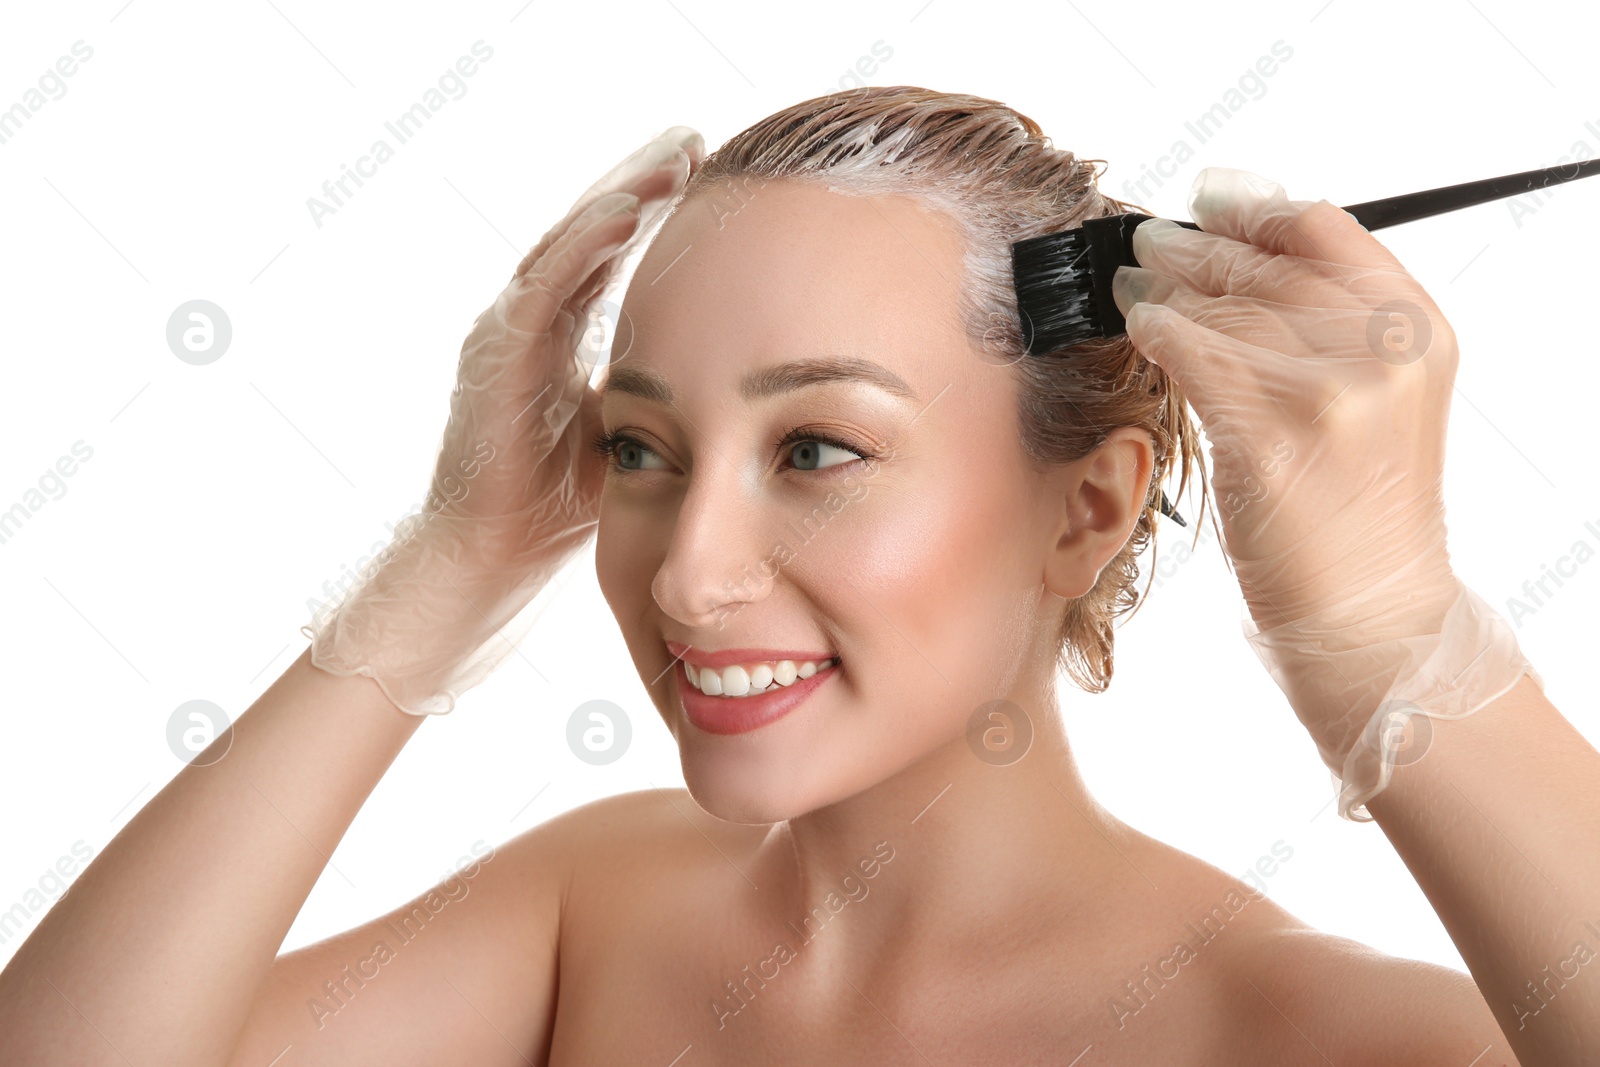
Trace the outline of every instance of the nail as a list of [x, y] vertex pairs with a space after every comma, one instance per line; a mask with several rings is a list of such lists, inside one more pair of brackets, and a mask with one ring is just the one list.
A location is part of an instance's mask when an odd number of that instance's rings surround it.
[[1151, 253], [1160, 248], [1171, 233], [1185, 231], [1176, 222], [1162, 218], [1153, 218], [1141, 223], [1135, 228], [1132, 240], [1132, 247], [1135, 258], [1142, 264], [1151, 257]]

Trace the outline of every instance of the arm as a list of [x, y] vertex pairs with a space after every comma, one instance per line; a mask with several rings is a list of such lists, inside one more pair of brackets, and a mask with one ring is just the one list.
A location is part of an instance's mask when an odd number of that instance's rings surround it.
[[[1459, 349], [1448, 321], [1405, 267], [1348, 213], [1325, 201], [1291, 201], [1280, 185], [1242, 172], [1207, 167], [1190, 198], [1198, 232], [1155, 219], [1139, 225], [1132, 240], [1139, 268], [1118, 267], [1112, 285], [1132, 342], [1181, 385], [1203, 419], [1215, 470], [1212, 486], [1224, 497], [1253, 485], [1269, 457], [1278, 472], [1269, 493], [1223, 516], [1224, 545], [1250, 609], [1245, 635], [1314, 739], [1325, 766], [1342, 779], [1341, 813], [1363, 798], [1442, 918], [1523, 1065], [1574, 1063], [1584, 1045], [1592, 1063], [1600, 1054], [1600, 759], [1538, 691], [1509, 627], [1458, 581], [1449, 562], [1442, 496], [1446, 433]], [[1432, 749], [1382, 787], [1372, 715], [1390, 698], [1413, 703], [1427, 714], [1479, 710], [1456, 721], [1431, 718]]]
[[366, 797], [423, 720], [400, 712], [370, 679], [334, 676], [313, 668], [304, 653], [211, 747], [232, 744], [225, 756], [210, 766], [185, 768], [138, 813], [92, 862], [0, 973], [0, 1061], [22, 1063], [213, 1065], [225, 1062], [280, 945], [313, 885]]
[[1463, 720], [1430, 720], [1433, 740], [1421, 760], [1397, 768], [1388, 787], [1366, 804], [1435, 908], [1523, 1066], [1600, 1061], [1600, 757], [1526, 675], [1510, 692]]
[[[526, 257], [466, 338], [426, 511], [407, 522], [380, 561], [331, 613], [318, 613], [312, 647], [212, 746], [231, 745], [210, 767], [188, 766], [129, 823], [82, 874], [0, 974], [0, 1063], [219, 1065], [237, 1049], [247, 1063], [284, 1033], [306, 1037], [304, 981], [371, 954], [370, 939], [384, 919], [274, 964], [275, 954], [315, 881], [365, 799], [427, 713], [442, 713], [494, 668], [534, 617], [522, 609], [594, 531], [604, 467], [587, 443], [600, 407], [571, 327], [616, 278], [626, 248], [677, 195], [704, 152], [703, 137], [686, 127], [672, 127], [635, 152], [589, 189]], [[562, 862], [551, 861], [478, 896], [483, 906], [455, 906], [426, 945], [409, 943], [384, 989], [361, 997], [342, 1036], [301, 1048], [296, 1062], [344, 1062], [341, 1051], [385, 1045], [389, 1062], [430, 1063], [466, 1052], [475, 1064], [520, 1052], [548, 1024]], [[443, 999], [440, 978], [448, 978], [482, 1023], [495, 1018], [518, 1038], [447, 1046], [466, 1010]]]
[[426, 892], [362, 926], [277, 958], [267, 975], [227, 1067], [299, 1067], [381, 1063], [395, 1067], [433, 1067], [438, 1064], [469, 1063], [479, 1067], [524, 1067], [546, 1063], [554, 1034], [561, 914], [574, 858], [593, 838], [583, 809], [544, 822], [498, 848], [472, 847], [477, 859]]
[[1521, 1067], [1476, 984], [1465, 973], [1439, 965], [1392, 956], [1352, 940], [1303, 927], [1269, 930], [1242, 943], [1231, 981], [1231, 1003], [1239, 1013], [1239, 1027], [1233, 1038], [1251, 1052], [1251, 1062], [1277, 1065], [1291, 1062], [1346, 1067]]

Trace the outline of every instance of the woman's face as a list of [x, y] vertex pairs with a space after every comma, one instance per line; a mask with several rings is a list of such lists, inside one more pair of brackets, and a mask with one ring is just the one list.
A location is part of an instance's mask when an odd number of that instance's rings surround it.
[[[678, 743], [688, 790], [705, 810], [731, 821], [771, 823], [856, 795], [942, 747], [964, 744], [968, 718], [977, 707], [1053, 671], [1053, 645], [1043, 640], [1062, 604], [1044, 589], [1043, 555], [1061, 518], [1061, 500], [1048, 500], [1020, 445], [1012, 372], [971, 346], [957, 319], [957, 290], [963, 276], [961, 239], [952, 224], [907, 198], [846, 196], [792, 181], [719, 185], [682, 204], [649, 247], [630, 284], [605, 388], [604, 427], [627, 438], [610, 456], [597, 537], [597, 577], [653, 701]], [[687, 661], [727, 648], [809, 651], [837, 657], [839, 666], [790, 712], [753, 730], [729, 734], [703, 729], [685, 713], [684, 668], [666, 642], [689, 646]], [[740, 387], [753, 372], [838, 359], [877, 364], [879, 377], [903, 382], [909, 396], [862, 381], [773, 378], [766, 389]], [[635, 395], [644, 379], [657, 379], [671, 402]]]

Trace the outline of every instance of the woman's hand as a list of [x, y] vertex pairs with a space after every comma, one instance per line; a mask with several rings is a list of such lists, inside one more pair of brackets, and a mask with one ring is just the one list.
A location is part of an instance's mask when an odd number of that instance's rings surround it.
[[[594, 533], [605, 463], [587, 444], [599, 424], [599, 395], [588, 383], [594, 365], [585, 362], [582, 339], [590, 327], [589, 314], [611, 287], [621, 264], [665, 204], [675, 198], [704, 154], [703, 138], [689, 127], [674, 127], [642, 147], [590, 188], [523, 259], [498, 299], [478, 317], [463, 346], [427, 510], [472, 521], [461, 524], [462, 536], [481, 557], [501, 567], [527, 557], [535, 540], [550, 546], [547, 555], [565, 558]], [[490, 520], [545, 515], [544, 521], [502, 524]]]
[[1458, 355], [1454, 333], [1433, 301], [1387, 249], [1346, 212], [1326, 201], [1290, 201], [1278, 185], [1241, 171], [1207, 168], [1191, 196], [1191, 214], [1204, 233], [1156, 219], [1138, 227], [1133, 244], [1141, 268], [1119, 268], [1113, 286], [1133, 344], [1174, 378], [1198, 413], [1210, 448], [1224, 541], [1250, 613], [1245, 632], [1315, 740], [1326, 765], [1345, 780], [1344, 816], [1387, 783], [1393, 751], [1416, 712], [1453, 719], [1470, 713], [1517, 682], [1526, 666], [1504, 621], [1459, 582], [1448, 559], [1442, 494], [1446, 431]]
[[705, 151], [702, 136], [687, 127], [673, 127], [637, 151], [592, 186], [524, 258], [495, 302], [479, 316], [463, 344], [446, 426], [425, 508], [397, 528], [393, 542], [335, 609], [324, 609], [304, 632], [313, 639], [312, 662], [333, 674], [371, 676], [398, 707], [412, 714], [448, 713], [460, 693], [480, 682], [505, 656], [535, 620], [523, 611], [549, 579], [595, 532], [604, 465], [586, 444], [599, 425], [599, 398], [587, 382], [594, 368], [579, 357], [591, 310], [605, 295], [635, 241], [682, 188]]

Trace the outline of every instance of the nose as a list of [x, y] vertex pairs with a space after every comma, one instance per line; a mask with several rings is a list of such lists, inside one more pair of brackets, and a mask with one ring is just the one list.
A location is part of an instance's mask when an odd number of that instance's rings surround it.
[[696, 469], [680, 506], [668, 551], [654, 579], [651, 592], [662, 611], [689, 628], [720, 627], [745, 607], [767, 598], [783, 559], [776, 551], [782, 540], [772, 535], [770, 519], [774, 505], [762, 502], [741, 471], [726, 461], [713, 460]]

